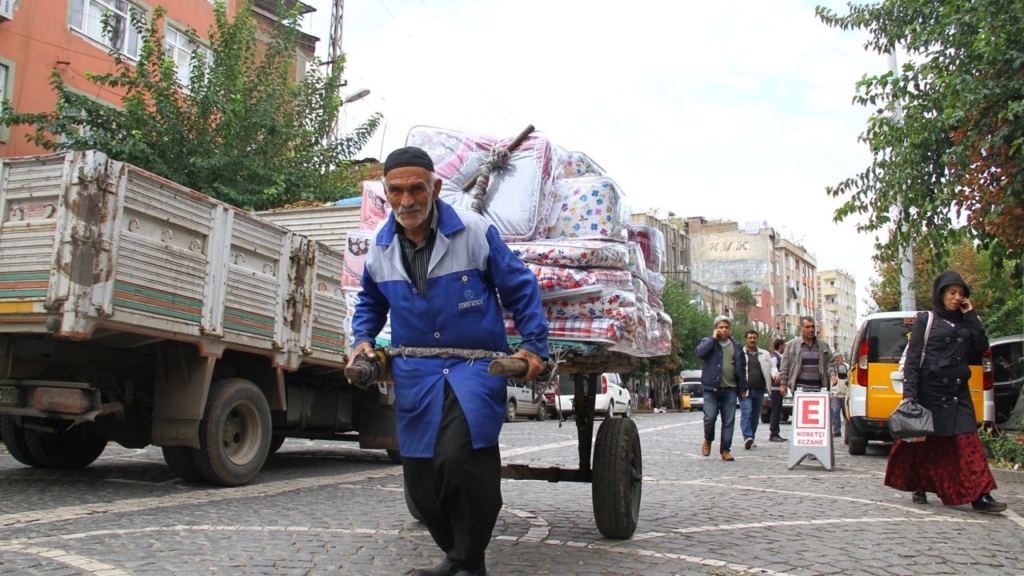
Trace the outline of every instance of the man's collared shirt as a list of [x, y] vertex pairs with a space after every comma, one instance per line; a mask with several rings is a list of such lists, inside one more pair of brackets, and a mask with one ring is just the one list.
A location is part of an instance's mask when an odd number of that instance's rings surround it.
[[426, 298], [427, 274], [433, 247], [436, 239], [438, 224], [438, 209], [432, 200], [430, 205], [431, 213], [430, 228], [425, 238], [417, 244], [405, 236], [405, 229], [395, 217], [395, 230], [399, 240], [403, 256], [403, 263], [407, 272], [421, 295]]

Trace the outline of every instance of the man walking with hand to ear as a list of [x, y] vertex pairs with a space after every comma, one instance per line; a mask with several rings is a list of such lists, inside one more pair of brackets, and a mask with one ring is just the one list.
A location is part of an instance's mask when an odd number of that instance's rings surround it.
[[695, 355], [703, 360], [703, 366], [701, 378], [704, 403], [704, 440], [701, 451], [703, 456], [709, 456], [712, 442], [715, 438], [715, 428], [717, 419], [720, 413], [722, 419], [720, 453], [723, 460], [732, 462], [731, 446], [734, 429], [737, 397], [747, 395], [746, 366], [746, 357], [738, 340], [731, 337], [731, 320], [725, 316], [720, 316], [715, 319], [715, 328], [712, 336], [703, 338], [695, 350]]

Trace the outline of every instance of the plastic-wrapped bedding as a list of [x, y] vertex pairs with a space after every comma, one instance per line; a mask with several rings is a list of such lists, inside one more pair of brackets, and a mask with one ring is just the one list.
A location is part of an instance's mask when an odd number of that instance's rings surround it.
[[657, 272], [647, 270], [644, 276], [644, 279], [652, 293], [659, 297], [662, 294], [666, 284], [666, 280], [665, 276]]
[[625, 239], [629, 218], [629, 212], [624, 195], [614, 181], [606, 177], [590, 177], [561, 180], [555, 183], [555, 199], [547, 232], [547, 238], [584, 238]]
[[[502, 238], [507, 241], [526, 241], [544, 237], [554, 197], [553, 187], [557, 161], [553, 146], [545, 137], [534, 133], [512, 152], [509, 161], [491, 172], [483, 208], [483, 216], [494, 224]], [[405, 144], [423, 148], [433, 159], [436, 174], [442, 178], [441, 198], [456, 207], [471, 209], [472, 195], [461, 187], [478, 174], [480, 168], [489, 157], [492, 147], [507, 145], [513, 138], [498, 140], [488, 136], [467, 134], [440, 128], [418, 126], [411, 129]]]
[[627, 270], [628, 252], [625, 243], [600, 240], [579, 240], [561, 239], [559, 240], [537, 240], [527, 243], [509, 243], [508, 246], [519, 259], [525, 262], [550, 266], [581, 268], [596, 268], [620, 270]]
[[576, 178], [592, 176], [606, 176], [606, 171], [592, 159], [584, 153], [576, 151], [569, 151], [563, 153], [565, 160], [563, 169], [560, 174], [562, 179]]
[[379, 222], [388, 218], [391, 211], [390, 205], [387, 201], [386, 195], [382, 181], [364, 181], [362, 184], [362, 195], [359, 230], [367, 231], [371, 231], [375, 229]]
[[[635, 325], [632, 319], [628, 320], [601, 318], [574, 318], [572, 319], [556, 319], [548, 322], [549, 332], [549, 338], [593, 342], [608, 346], [616, 345], [621, 342], [628, 333], [635, 332]], [[518, 336], [513, 319], [505, 318], [506, 333], [511, 336]]]
[[626, 244], [629, 256], [627, 265], [627, 269], [634, 276], [638, 278], [646, 279], [646, 262], [639, 244], [635, 242], [627, 242]]
[[637, 305], [635, 293], [631, 291], [613, 290], [607, 290], [600, 293], [551, 299], [543, 301], [543, 306], [548, 320], [574, 318], [615, 318], [626, 319], [635, 314]]
[[644, 256], [647, 269], [654, 272], [662, 272], [665, 261], [665, 255], [666, 251], [664, 234], [658, 229], [645, 223], [630, 223], [628, 231], [629, 241], [638, 243]]
[[545, 266], [534, 264], [526, 265], [537, 277], [542, 299], [561, 298], [571, 295], [581, 295], [591, 293], [599, 293], [604, 289], [633, 290], [633, 279], [628, 272], [619, 270], [582, 269]]
[[373, 237], [373, 232], [367, 231], [349, 231], [346, 238], [343, 269], [341, 280], [342, 287], [360, 289], [365, 260]]

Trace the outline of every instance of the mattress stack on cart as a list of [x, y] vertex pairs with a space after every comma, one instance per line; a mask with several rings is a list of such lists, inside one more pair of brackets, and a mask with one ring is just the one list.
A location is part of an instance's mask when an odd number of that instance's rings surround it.
[[[596, 163], [583, 153], [564, 151], [536, 132], [513, 151], [507, 164], [491, 172], [482, 215], [493, 223], [510, 248], [537, 275], [551, 338], [595, 343], [605, 348], [635, 356], [667, 355], [671, 350], [671, 322], [659, 298], [666, 282], [661, 273], [665, 250], [664, 236], [655, 227], [629, 224], [629, 212], [623, 191]], [[461, 188], [475, 177], [495, 146], [505, 146], [510, 141], [430, 127], [415, 127], [409, 133], [406, 144], [422, 148], [432, 157], [436, 172], [443, 180], [441, 198], [454, 206], [469, 209], [473, 197]], [[509, 336], [518, 336], [511, 315], [506, 313], [506, 326]], [[378, 217], [385, 216], [386, 202]], [[367, 197], [364, 192], [364, 213]]]

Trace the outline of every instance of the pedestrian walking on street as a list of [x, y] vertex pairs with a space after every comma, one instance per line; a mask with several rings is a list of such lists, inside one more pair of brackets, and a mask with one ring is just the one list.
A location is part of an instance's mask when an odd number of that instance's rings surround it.
[[783, 398], [787, 392], [787, 386], [781, 382], [780, 374], [782, 358], [782, 354], [785, 349], [785, 340], [777, 337], [773, 342], [773, 349], [771, 353], [773, 376], [770, 391], [770, 418], [769, 422], [770, 442], [784, 442], [788, 440], [780, 435], [780, 424], [783, 407]]
[[695, 355], [703, 360], [701, 380], [703, 392], [704, 436], [701, 452], [703, 456], [709, 456], [712, 442], [715, 438], [716, 419], [721, 415], [721, 430], [720, 455], [724, 461], [733, 461], [731, 446], [734, 429], [737, 399], [747, 395], [746, 368], [746, 357], [738, 340], [731, 337], [731, 320], [725, 316], [720, 316], [715, 319], [713, 336], [704, 337], [695, 349]]
[[801, 335], [787, 342], [782, 357], [780, 372], [781, 383], [794, 391], [817, 392], [827, 388], [837, 380], [832, 352], [826, 341], [817, 337], [815, 330], [815, 320], [809, 316], [802, 316], [800, 320]]
[[741, 414], [741, 431], [744, 437], [744, 449], [749, 450], [755, 446], [755, 437], [760, 418], [761, 407], [769, 382], [777, 379], [778, 371], [772, 365], [770, 352], [757, 346], [758, 334], [755, 330], [749, 330], [745, 335], [745, 346], [743, 350], [745, 357], [746, 368], [747, 392], [740, 400]]
[[414, 571], [419, 576], [465, 576], [486, 574], [485, 555], [501, 505], [499, 436], [505, 412], [507, 378], [488, 374], [489, 359], [467, 360], [449, 352], [462, 350], [509, 351], [501, 308], [511, 311], [523, 340], [514, 356], [525, 360], [529, 367], [525, 380], [534, 380], [545, 367], [548, 332], [536, 278], [507, 247], [494, 227], [476, 213], [456, 209], [439, 199], [442, 182], [434, 173], [433, 161], [421, 148], [409, 147], [393, 151], [384, 162], [384, 188], [393, 212], [377, 230], [366, 257], [361, 290], [351, 325], [355, 343], [349, 365], [361, 354], [373, 355], [373, 344], [391, 312], [392, 346], [414, 349], [446, 349], [449, 353], [431, 356], [410, 354], [394, 357], [392, 366], [399, 445], [406, 489], [429, 532], [446, 557], [436, 567]]
[[846, 399], [848, 391], [848, 367], [844, 362], [840, 354], [835, 354], [836, 376], [836, 381], [832, 388], [831, 409], [832, 432], [834, 437], [842, 437], [843, 409]]
[[898, 439], [890, 452], [884, 484], [898, 490], [911, 491], [914, 503], [927, 504], [927, 492], [936, 493], [944, 505], [961, 505], [970, 502], [976, 511], [993, 513], [1005, 510], [1007, 505], [994, 500], [989, 493], [997, 488], [978, 434], [974, 408], [968, 384], [971, 372], [967, 359], [988, 349], [989, 343], [984, 326], [970, 300], [970, 288], [957, 272], [948, 271], [937, 275], [933, 285], [933, 309], [918, 315], [912, 329], [903, 370], [903, 396], [905, 401], [915, 400], [922, 406], [932, 411], [934, 431], [922, 441], [906, 442]]

